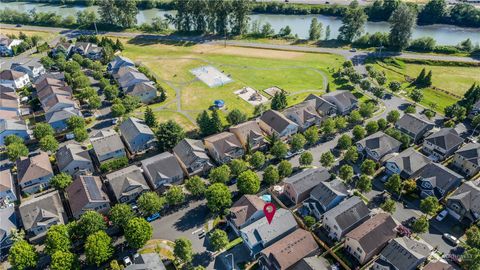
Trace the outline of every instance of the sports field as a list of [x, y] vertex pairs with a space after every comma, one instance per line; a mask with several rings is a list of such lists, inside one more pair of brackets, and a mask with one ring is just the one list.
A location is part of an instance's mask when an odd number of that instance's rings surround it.
[[[224, 99], [226, 106], [225, 114], [236, 107], [249, 115], [253, 113], [253, 106], [236, 95], [235, 91], [247, 86], [260, 91], [262, 95], [269, 96], [261, 90], [274, 86], [280, 87], [289, 93], [288, 100], [290, 105], [301, 102], [305, 96], [311, 93], [322, 94], [325, 90], [327, 82], [333, 82], [331, 76], [333, 69], [339, 68], [344, 60], [343, 56], [328, 54], [318, 54], [235, 47], [225, 47], [217, 45], [169, 44], [161, 44], [143, 40], [128, 40], [124, 39], [125, 49], [122, 54], [138, 63], [147, 66], [160, 80], [162, 85], [167, 89], [168, 99], [161, 104], [151, 105], [162, 121], [169, 117], [176, 120], [187, 129], [191, 129], [195, 127], [194, 123], [185, 123], [195, 121], [196, 116], [203, 110], [208, 109], [216, 99]], [[227, 76], [230, 76], [233, 81], [222, 86], [210, 87], [191, 73], [191, 70], [205, 66], [212, 66]], [[335, 90], [335, 85], [331, 83], [330, 88]]]

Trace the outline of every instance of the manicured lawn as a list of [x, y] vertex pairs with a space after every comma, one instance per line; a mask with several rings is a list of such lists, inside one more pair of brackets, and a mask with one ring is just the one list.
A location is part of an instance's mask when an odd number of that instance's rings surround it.
[[169, 120], [172, 120], [181, 125], [186, 131], [190, 131], [196, 128], [195, 124], [193, 123], [187, 118], [183, 115], [177, 112], [165, 111], [156, 111], [158, 112], [154, 112], [157, 119], [159, 123], [165, 122]]

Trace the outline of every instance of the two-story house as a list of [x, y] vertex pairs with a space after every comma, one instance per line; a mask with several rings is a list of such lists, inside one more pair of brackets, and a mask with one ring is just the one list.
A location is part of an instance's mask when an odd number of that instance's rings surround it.
[[14, 70], [6, 69], [7, 70], [2, 70], [0, 73], [0, 84], [5, 86], [14, 88], [15, 89], [19, 89], [29, 85], [30, 84], [30, 80], [28, 74]]
[[420, 195], [423, 199], [429, 196], [434, 196], [440, 199], [444, 198], [448, 193], [456, 188], [462, 183], [463, 177], [441, 164], [435, 163], [429, 163], [416, 174], [414, 175]]
[[49, 158], [48, 154], [42, 151], [37, 155], [28, 158], [24, 157], [20, 158], [16, 163], [17, 167], [17, 180], [19, 184], [22, 191], [27, 194], [31, 194], [40, 191], [49, 187], [49, 183], [54, 174]]
[[261, 128], [267, 135], [272, 136], [274, 135], [278, 137], [283, 140], [287, 140], [290, 137], [298, 132], [298, 125], [281, 113], [277, 111], [273, 110], [268, 110], [262, 114], [262, 115], [259, 119], [259, 124]]
[[250, 256], [255, 257], [264, 249], [278, 241], [298, 228], [297, 222], [290, 211], [280, 208], [275, 213], [275, 217], [269, 225], [266, 216], [241, 229], [240, 232], [244, 244], [249, 252]]
[[227, 132], [223, 132], [208, 137], [204, 139], [205, 146], [213, 159], [220, 164], [224, 164], [229, 162], [234, 159], [240, 158], [244, 155], [245, 151], [242, 144], [239, 140], [233, 133]]
[[426, 133], [434, 128], [434, 123], [431, 122], [416, 115], [407, 113], [402, 116], [395, 124], [395, 128], [399, 130], [403, 133], [407, 135], [416, 143], [420, 141]]
[[460, 137], [457, 131], [453, 128], [443, 128], [436, 132], [425, 138], [423, 145], [422, 151], [424, 152], [435, 160], [443, 160], [451, 155], [460, 148], [464, 141], [462, 137]]
[[386, 171], [390, 174], [398, 174], [404, 179], [410, 178], [428, 164], [432, 162], [430, 159], [417, 151], [412, 147], [403, 151], [399, 154], [389, 159], [385, 162]]
[[13, 177], [10, 170], [9, 169], [5, 169], [0, 171], [0, 205], [4, 204], [1, 202], [14, 202], [17, 200], [17, 196], [15, 191], [15, 187], [13, 179]]
[[335, 240], [340, 240], [343, 236], [349, 232], [357, 226], [366, 220], [370, 218], [370, 211], [363, 201], [358, 196], [353, 196], [346, 200], [345, 200], [340, 204], [332, 208], [323, 214], [322, 219], [323, 228], [325, 229], [329, 237]]
[[380, 131], [379, 131], [361, 140], [356, 143], [357, 150], [364, 155], [364, 156], [379, 163], [382, 158], [391, 153], [395, 153], [399, 151], [402, 143], [390, 136]]
[[14, 205], [12, 205], [5, 207], [0, 208], [0, 261], [8, 255], [8, 249], [13, 245], [14, 241], [12, 238], [12, 232], [17, 231], [20, 224], [20, 220], [19, 220], [17, 212]]
[[84, 56], [92, 60], [98, 60], [102, 58], [102, 48], [97, 46], [97, 45], [92, 43], [86, 42], [76, 42], [74, 46], [72, 51], [79, 54]]
[[371, 269], [374, 270], [390, 270], [394, 269], [399, 270], [415, 270], [427, 260], [431, 253], [433, 248], [422, 240], [417, 240], [408, 237], [394, 238], [381, 252], [378, 259], [374, 263]]
[[84, 148], [84, 147], [77, 143], [68, 143], [58, 149], [56, 153], [56, 160], [59, 171], [67, 173], [70, 175], [75, 176], [78, 174], [89, 174], [94, 172], [94, 168], [93, 163], [89, 154], [88, 149]]
[[153, 82], [152, 81], [144, 82], [143, 81], [129, 86], [125, 91], [124, 89], [124, 94], [138, 97], [142, 103], [148, 104], [153, 102], [157, 96], [157, 89]]
[[163, 188], [167, 185], [181, 184], [184, 180], [185, 174], [180, 165], [176, 157], [172, 154], [168, 152], [164, 152], [155, 156], [145, 159], [141, 161], [143, 171], [147, 179], [154, 190], [157, 190]]
[[19, 211], [24, 228], [28, 239], [33, 242], [39, 241], [46, 235], [47, 231], [51, 226], [59, 224], [65, 224], [67, 221], [67, 217], [58, 191], [54, 191], [44, 194], [43, 194], [25, 201], [19, 206]]
[[265, 203], [261, 198], [256, 195], [252, 195], [246, 194], [236, 201], [229, 210], [227, 221], [230, 226], [236, 233], [238, 235], [240, 234], [240, 230], [256, 221], [265, 216], [263, 210]]
[[307, 169], [293, 175], [284, 180], [284, 192], [287, 197], [296, 205], [302, 202], [309, 197], [310, 191], [319, 184], [324, 181], [328, 181], [330, 178], [330, 174], [327, 169], [321, 168]]
[[254, 151], [256, 150], [263, 149], [267, 147], [267, 142], [265, 138], [265, 134], [256, 120], [251, 120], [253, 121], [249, 121], [230, 127], [229, 130], [230, 132], [236, 135], [245, 149], [249, 149]]
[[110, 208], [110, 202], [106, 194], [102, 189], [102, 182], [98, 176], [86, 175], [78, 175], [74, 180], [70, 186], [65, 189], [73, 216], [77, 219], [83, 214], [87, 211], [94, 211], [98, 212], [102, 214], [107, 214]]
[[320, 115], [318, 115], [316, 111], [315, 100], [307, 100], [300, 103], [285, 109], [282, 113], [289, 119], [298, 125], [298, 129], [301, 133], [312, 126], [316, 125], [320, 125], [323, 119]]
[[121, 139], [119, 135], [113, 130], [101, 130], [92, 136], [90, 140], [96, 157], [100, 163], [114, 159], [124, 157], [126, 157], [126, 151]]
[[133, 165], [128, 167], [121, 169], [106, 175], [105, 180], [106, 185], [111, 191], [115, 198], [118, 203], [131, 203], [136, 201], [136, 200], [143, 192], [150, 191], [148, 184], [144, 176], [141, 168], [135, 165]]
[[5, 144], [5, 138], [9, 136], [10, 135], [15, 135], [25, 140], [29, 140], [30, 136], [28, 128], [25, 122], [24, 122], [20, 120], [10, 120], [0, 119], [0, 146]]
[[337, 110], [337, 114], [340, 115], [345, 115], [349, 113], [358, 107], [358, 100], [350, 91], [346, 90], [338, 90], [322, 95], [322, 98], [332, 104], [334, 104]]
[[173, 149], [173, 153], [177, 158], [180, 164], [186, 175], [190, 176], [199, 175], [205, 175], [213, 166], [202, 141], [185, 138], [176, 145]]
[[121, 67], [128, 66], [134, 67], [135, 65], [133, 61], [125, 57], [121, 56], [115, 56], [115, 57], [112, 61], [107, 64], [107, 71], [111, 74], [116, 74]]
[[303, 202], [303, 209], [307, 210], [308, 214], [313, 216], [320, 220], [322, 215], [327, 211], [331, 209], [336, 206], [344, 200], [349, 195], [347, 188], [343, 182], [339, 179], [335, 179], [329, 182], [325, 181], [320, 182], [317, 186], [316, 185], [310, 193], [310, 197]]
[[20, 45], [23, 41], [24, 40], [18, 39], [12, 39], [2, 34], [0, 34], [0, 56], [4, 57], [8, 56], [12, 56], [14, 55], [13, 48], [16, 46]]
[[[150, 82], [149, 78], [144, 74], [140, 72], [135, 68], [129, 67], [122, 67], [117, 74], [121, 74], [120, 78], [119, 76], [117, 80], [117, 81], [122, 91], [127, 91], [128, 88], [142, 82]], [[127, 71], [123, 73], [122, 72], [125, 68]]]
[[28, 74], [30, 81], [33, 81], [41, 75], [46, 73], [44, 66], [40, 63], [39, 59], [34, 58], [24, 63], [14, 63], [11, 65], [11, 69], [17, 71], [22, 72]]
[[388, 242], [396, 237], [397, 233], [396, 229], [398, 225], [394, 219], [388, 213], [379, 213], [374, 216], [357, 227], [345, 235], [345, 240], [344, 247], [347, 252], [357, 259], [358, 262], [362, 265], [369, 261], [374, 256], [378, 254], [388, 243]]
[[452, 163], [453, 166], [467, 176], [470, 177], [477, 174], [480, 170], [480, 144], [471, 142], [465, 145], [457, 151], [455, 152], [454, 157]]
[[305, 101], [309, 100], [313, 100], [315, 103], [315, 108], [318, 114], [323, 117], [330, 116], [335, 116], [337, 111], [337, 107], [323, 98], [317, 95], [313, 94], [309, 94], [305, 100]]
[[145, 122], [137, 118], [134, 117], [130, 117], [123, 121], [119, 127], [120, 134], [124, 141], [129, 151], [134, 154], [145, 151], [154, 147], [157, 142], [154, 134], [152, 130], [147, 126]]
[[469, 225], [476, 222], [480, 219], [480, 180], [476, 180], [472, 181], [468, 181], [464, 183], [447, 198], [447, 209], [450, 215], [457, 220], [465, 224]]

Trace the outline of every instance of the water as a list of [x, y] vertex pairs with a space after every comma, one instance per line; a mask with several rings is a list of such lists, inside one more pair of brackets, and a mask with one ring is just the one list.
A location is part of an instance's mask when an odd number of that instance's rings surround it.
[[[335, 38], [338, 34], [338, 30], [341, 25], [341, 21], [339, 18], [320, 15], [281, 15], [259, 14], [254, 14], [250, 16], [252, 20], [258, 20], [264, 23], [268, 22], [272, 25], [276, 32], [287, 25], [292, 29], [292, 34], [297, 34], [300, 38], [304, 38], [308, 37], [309, 26], [312, 18], [317, 18], [323, 25], [324, 33], [327, 25], [330, 25], [331, 33], [330, 37]], [[429, 25], [427, 26], [416, 26], [413, 34], [413, 38], [425, 37], [429, 36], [435, 38], [438, 45], [455, 45], [464, 40], [470, 38], [474, 44], [480, 42], [480, 29], [476, 28], [467, 28], [448, 25]], [[97, 7], [72, 6], [61, 6], [42, 4], [18, 2], [0, 3], [0, 9], [8, 8], [20, 11], [28, 11], [35, 8], [37, 11], [50, 12], [56, 12], [65, 16], [71, 15], [75, 16], [76, 12], [86, 9], [93, 10], [97, 10]], [[149, 23], [155, 17], [162, 17], [166, 14], [171, 14], [174, 12], [155, 9], [149, 9], [147, 10], [140, 10], [137, 16], [137, 20], [139, 24], [146, 22]], [[365, 25], [365, 32], [373, 33], [376, 32], [389, 32], [389, 24], [386, 22], [367, 22]]]

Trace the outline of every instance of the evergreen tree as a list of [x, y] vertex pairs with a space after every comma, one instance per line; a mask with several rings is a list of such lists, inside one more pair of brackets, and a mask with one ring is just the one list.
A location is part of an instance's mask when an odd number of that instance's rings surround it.
[[207, 136], [213, 134], [210, 116], [209, 116], [208, 112], [204, 110], [200, 115], [199, 114], [196, 121], [198, 126], [199, 126], [200, 132], [203, 136]]
[[339, 34], [338, 39], [349, 43], [353, 41], [356, 37], [360, 36], [363, 31], [364, 25], [367, 19], [367, 16], [364, 11], [359, 5], [356, 0], [351, 2], [349, 6], [342, 19], [342, 25], [339, 29]]
[[144, 114], [145, 124], [151, 128], [155, 128], [157, 125], [157, 121], [154, 114], [153, 110], [149, 107], [147, 107]]
[[330, 25], [327, 25], [325, 33], [325, 40], [329, 40], [330, 38], [331, 32]]
[[415, 84], [418, 85], [423, 85], [424, 81], [425, 81], [426, 73], [426, 72], [425, 68], [423, 68], [420, 73], [415, 80]]
[[223, 129], [223, 125], [220, 118], [218, 111], [219, 110], [213, 110], [212, 114], [211, 121], [212, 132], [213, 134], [221, 132]]
[[424, 81], [424, 86], [431, 86], [432, 84], [432, 72], [431, 69], [425, 78]]
[[311, 21], [309, 33], [309, 40], [314, 41], [316, 41], [320, 39], [322, 30], [322, 24], [318, 22], [317, 18], [313, 18]]
[[390, 31], [389, 38], [390, 46], [394, 47], [400, 51], [408, 47], [410, 39], [412, 35], [413, 29], [416, 23], [416, 14], [409, 6], [402, 2], [395, 10], [391, 16], [389, 20], [390, 24]]
[[272, 98], [271, 109], [276, 110], [281, 110], [287, 107], [287, 100], [286, 95], [284, 91], [280, 91], [280, 92], [275, 93], [274, 97]]

